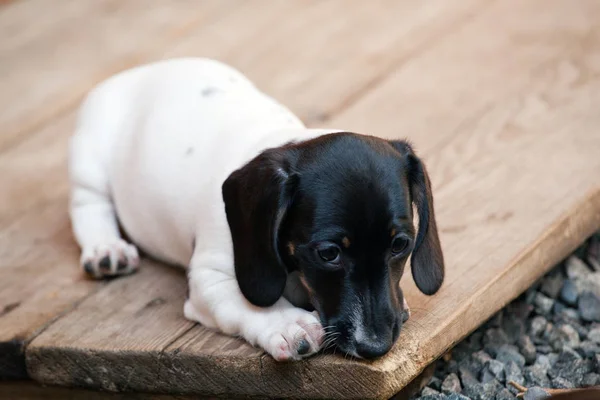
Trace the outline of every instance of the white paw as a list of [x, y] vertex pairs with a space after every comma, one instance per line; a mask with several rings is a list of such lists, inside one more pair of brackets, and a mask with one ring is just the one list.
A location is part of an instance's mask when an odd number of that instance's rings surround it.
[[406, 300], [406, 298], [404, 298], [403, 301], [403, 308], [402, 321], [403, 323], [407, 321], [410, 318], [411, 314], [409, 306]]
[[111, 242], [85, 247], [82, 252], [80, 262], [81, 266], [86, 274], [97, 279], [110, 276], [126, 275], [136, 271], [139, 265], [139, 257], [137, 248], [121, 239], [116, 239]]
[[299, 360], [303, 358], [311, 356], [320, 350], [324, 334], [322, 326], [316, 314], [305, 311], [301, 309], [291, 309], [285, 311], [268, 325], [264, 332], [259, 337], [258, 344], [277, 361]]

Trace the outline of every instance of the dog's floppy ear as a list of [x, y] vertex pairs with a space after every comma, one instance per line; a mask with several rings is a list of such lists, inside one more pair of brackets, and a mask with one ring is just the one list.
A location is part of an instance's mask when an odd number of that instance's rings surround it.
[[423, 294], [432, 295], [438, 291], [444, 281], [444, 260], [437, 229], [431, 185], [427, 171], [422, 161], [417, 157], [409, 144], [404, 141], [391, 141], [392, 146], [406, 159], [406, 165], [411, 197], [417, 209], [419, 220], [418, 232], [411, 260], [411, 267], [413, 278], [417, 286]]
[[291, 203], [293, 193], [299, 177], [291, 171], [284, 150], [272, 149], [264, 152], [230, 175], [222, 185], [222, 193], [228, 222], [232, 236], [236, 277], [241, 291], [248, 301], [257, 306], [264, 307], [273, 305], [282, 295], [286, 284], [287, 272], [278, 250], [279, 229]]

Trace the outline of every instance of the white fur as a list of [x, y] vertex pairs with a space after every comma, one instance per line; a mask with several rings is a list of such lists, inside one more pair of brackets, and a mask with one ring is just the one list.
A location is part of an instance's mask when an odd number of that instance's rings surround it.
[[[235, 278], [232, 242], [221, 193], [221, 185], [229, 175], [263, 150], [293, 140], [306, 140], [332, 131], [306, 129], [300, 120], [286, 108], [261, 92], [239, 72], [219, 62], [205, 59], [174, 59], [142, 66], [120, 73], [102, 83], [89, 94], [81, 109], [76, 131], [70, 143], [71, 217], [75, 237], [82, 249], [81, 263], [88, 266], [96, 277], [134, 272], [138, 264], [137, 246], [154, 257], [166, 262], [189, 267], [190, 296], [184, 307], [185, 317], [230, 335], [240, 335], [253, 344], [261, 346], [277, 360], [301, 358], [295, 351], [299, 339], [304, 338], [312, 345], [308, 356], [319, 349], [322, 331], [316, 316], [292, 305], [283, 297], [273, 307], [261, 308], [251, 305], [241, 293]], [[119, 234], [118, 220], [136, 246], [123, 241]], [[107, 255], [112, 261], [110, 269], [102, 268], [99, 262]], [[119, 259], [122, 264], [118, 270], [115, 266]]]

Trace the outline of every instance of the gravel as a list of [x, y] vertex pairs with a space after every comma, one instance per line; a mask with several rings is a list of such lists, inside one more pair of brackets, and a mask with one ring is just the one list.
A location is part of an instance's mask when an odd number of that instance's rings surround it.
[[600, 233], [597, 233], [584, 245], [537, 282], [523, 294], [491, 318], [451, 351], [451, 357], [439, 361], [434, 375], [419, 395], [412, 396], [414, 400], [512, 400], [520, 392], [508, 382], [514, 382], [528, 388], [523, 398], [527, 400], [538, 400], [550, 397], [546, 389], [567, 389], [600, 385]]

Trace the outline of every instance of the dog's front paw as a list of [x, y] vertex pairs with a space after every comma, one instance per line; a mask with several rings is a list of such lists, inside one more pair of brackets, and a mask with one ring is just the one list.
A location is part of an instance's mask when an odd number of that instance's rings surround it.
[[126, 275], [136, 271], [139, 264], [139, 257], [137, 248], [121, 239], [115, 239], [114, 241], [92, 246], [87, 246], [83, 249], [80, 262], [81, 266], [85, 273], [92, 277], [97, 279], [110, 276]]
[[291, 309], [283, 312], [276, 320], [272, 321], [259, 338], [259, 343], [263, 349], [271, 355], [275, 360], [280, 361], [298, 360], [312, 355], [320, 350], [324, 334], [322, 326], [316, 314], [299, 309]]

